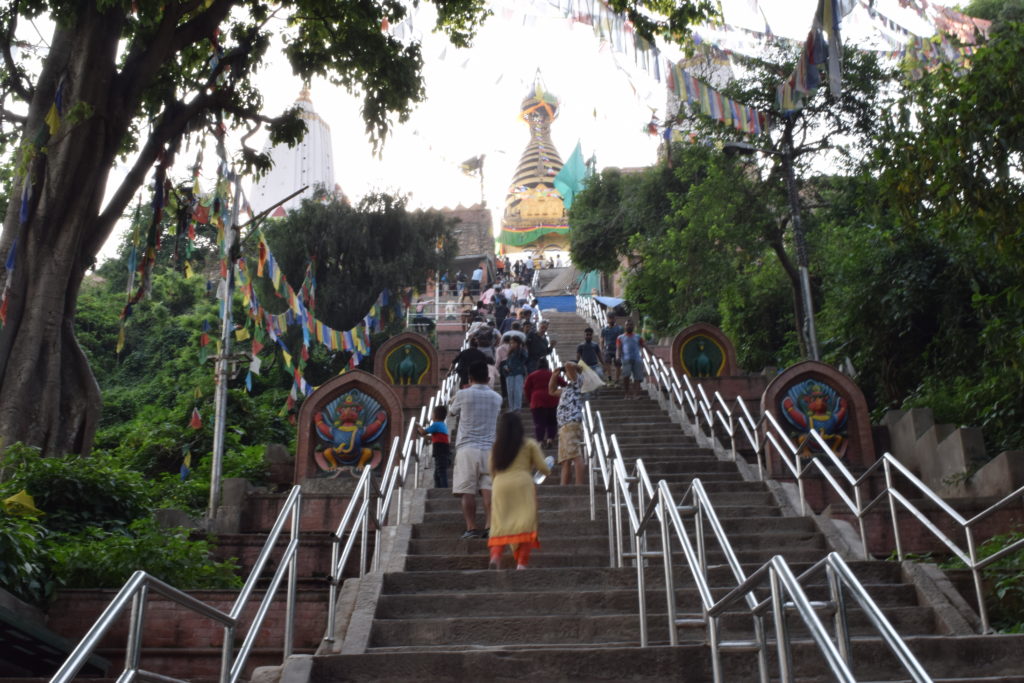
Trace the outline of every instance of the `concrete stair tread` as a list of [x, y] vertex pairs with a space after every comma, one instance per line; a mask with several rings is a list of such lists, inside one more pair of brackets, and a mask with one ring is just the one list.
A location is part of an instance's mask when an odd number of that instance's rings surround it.
[[[635, 607], [631, 610], [616, 613], [602, 612], [555, 614], [520, 614], [382, 619], [374, 619], [371, 637], [372, 646], [409, 645], [428, 645], [449, 643], [512, 644], [528, 645], [537, 642], [560, 643], [599, 643], [640, 637], [640, 622]], [[925, 607], [893, 607], [884, 609], [885, 615], [898, 631], [934, 629], [933, 613]], [[753, 634], [749, 613], [743, 608], [723, 616], [720, 622], [722, 640], [748, 640]], [[706, 637], [706, 629], [698, 605], [694, 604], [690, 610], [680, 610], [677, 618], [692, 619], [692, 624], [679, 628], [679, 637], [685, 641], [703, 643]], [[873, 637], [876, 632], [865, 613], [851, 610], [848, 614], [848, 626], [852, 636]], [[648, 634], [654, 639], [668, 640], [666, 612], [651, 609], [647, 615]], [[798, 617], [789, 618], [789, 629], [793, 641], [809, 637], [806, 627]]]
[[[578, 614], [587, 614], [599, 609], [636, 614], [638, 599], [636, 588], [622, 587], [579, 591], [568, 594], [562, 590], [507, 591], [460, 593], [456, 591], [408, 594], [386, 594], [381, 596], [376, 619], [411, 619], [471, 616]], [[883, 599], [887, 607], [906, 607], [924, 609], [916, 605], [916, 597], [898, 585], [872, 585], [867, 587], [876, 600]], [[677, 605], [699, 605], [699, 596], [695, 585], [675, 587]], [[664, 610], [665, 590], [659, 587], [650, 587], [645, 591], [648, 608], [656, 613]], [[807, 592], [811, 600], [826, 600], [828, 596], [827, 586], [821, 585]], [[717, 600], [729, 592], [725, 586], [711, 590]], [[767, 597], [768, 591], [758, 591], [757, 596]]]

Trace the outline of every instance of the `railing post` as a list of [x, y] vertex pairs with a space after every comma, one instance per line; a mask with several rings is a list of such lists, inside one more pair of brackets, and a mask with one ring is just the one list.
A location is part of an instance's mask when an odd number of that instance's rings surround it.
[[729, 428], [732, 460], [735, 462], [738, 460], [738, 456], [736, 444], [736, 427], [735, 420], [730, 414], [729, 419]]
[[713, 677], [714, 683], [724, 683], [721, 658], [720, 639], [720, 623], [718, 617], [707, 617], [707, 607], [704, 607], [704, 612], [708, 625], [709, 646], [712, 654], [712, 661]]
[[[294, 622], [296, 606], [296, 602], [298, 567], [298, 553], [301, 546], [297, 545], [289, 561], [287, 590], [286, 597], [286, 616], [283, 651], [283, 659], [287, 659], [292, 654], [294, 641]], [[295, 498], [291, 522], [291, 540], [299, 541], [300, 532], [302, 499], [300, 490], [299, 495]]]
[[964, 527], [965, 531], [970, 561], [970, 567], [975, 589], [978, 606], [978, 612], [981, 623], [981, 634], [988, 634], [990, 631], [990, 627], [987, 609], [985, 604], [983, 584], [980, 570], [978, 566], [976, 547], [973, 531], [970, 527]]
[[791, 654], [782, 587], [776, 568], [772, 566], [769, 571], [774, 625], [776, 633], [776, 638], [779, 673], [779, 679], [784, 683], [792, 683], [793, 679]]
[[614, 501], [615, 555], [615, 568], [623, 568], [622, 538], [621, 497], [620, 486], [618, 480], [613, 470], [612, 474], [614, 494]]
[[904, 557], [902, 546], [897, 513], [896, 502], [893, 494], [894, 488], [891, 467], [889, 461], [886, 459], [883, 464], [886, 484], [886, 489], [893, 529], [893, 535], [898, 559], [902, 561]]
[[327, 617], [328, 621], [326, 634], [324, 640], [328, 642], [333, 642], [334, 638], [336, 625], [335, 614], [335, 607], [337, 599], [338, 585], [340, 583], [341, 571], [338, 567], [340, 559], [340, 544], [341, 540], [339, 536], [335, 534], [332, 544], [330, 569], [331, 575], [329, 585], [329, 589], [328, 612]]
[[831, 565], [826, 565], [826, 574], [829, 586], [830, 596], [834, 609], [833, 615], [837, 647], [843, 659], [851, 670], [853, 669], [852, 655], [845, 600], [842, 588], [835, 571]]
[[794, 462], [794, 469], [796, 472], [800, 502], [802, 516], [807, 516], [807, 507], [803, 474], [804, 470], [801, 466], [799, 452], [793, 452]]
[[861, 539], [862, 551], [863, 560], [869, 560], [870, 557], [864, 519], [864, 514], [860, 483], [856, 483], [853, 488], [856, 507], [856, 512], [859, 531]]
[[[366, 479], [363, 490], [364, 504], [367, 514], [363, 514], [360, 524], [360, 533], [361, 537], [360, 544], [360, 577], [364, 576], [367, 568], [368, 552], [368, 527], [371, 491], [370, 487], [371, 475]], [[354, 526], [352, 533], [355, 533]]]
[[674, 646], [678, 645], [678, 631], [676, 623], [677, 616], [671, 548], [670, 530], [669, 526], [668, 513], [664, 507], [672, 501], [666, 502], [663, 494], [659, 494], [659, 507], [661, 507], [660, 524], [665, 582], [670, 645]]
[[765, 620], [763, 615], [755, 615], [754, 620], [755, 639], [758, 649], [758, 666], [760, 683], [770, 683], [767, 650], [767, 640], [765, 630]]
[[636, 563], [638, 587], [638, 595], [640, 614], [640, 635], [641, 647], [647, 648], [648, 644], [648, 634], [646, 600], [644, 568], [644, 562], [641, 537], [637, 529], [634, 535], [634, 550], [636, 554]]
[[140, 662], [142, 644], [141, 639], [147, 599], [148, 599], [148, 587], [144, 583], [133, 596], [130, 617], [130, 626], [127, 643], [125, 660], [126, 668], [133, 672], [138, 670]]
[[220, 678], [220, 683], [230, 683], [231, 671], [233, 663], [233, 653], [235, 626], [225, 626], [224, 631], [222, 649], [222, 662]]
[[694, 517], [695, 530], [697, 542], [697, 547], [699, 567], [702, 576], [707, 577], [707, 567], [706, 548], [704, 535], [703, 512], [703, 506], [701, 500], [694, 494], [693, 501], [696, 507], [696, 511]]

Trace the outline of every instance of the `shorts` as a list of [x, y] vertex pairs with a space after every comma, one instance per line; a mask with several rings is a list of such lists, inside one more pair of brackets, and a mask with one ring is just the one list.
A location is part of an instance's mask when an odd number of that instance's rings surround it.
[[627, 379], [631, 378], [638, 382], [642, 381], [644, 376], [643, 367], [643, 363], [641, 359], [630, 359], [622, 361], [623, 378]]
[[559, 428], [558, 439], [558, 453], [557, 462], [560, 463], [574, 459], [582, 455], [582, 440], [583, 436], [582, 423], [578, 422], [569, 422]]
[[621, 362], [617, 359], [615, 350], [612, 349], [605, 352], [604, 357], [604, 362], [608, 364], [614, 363], [615, 366], [621, 367]]
[[490, 450], [471, 446], [462, 446], [457, 448], [453, 476], [452, 494], [457, 495], [469, 494], [474, 496], [482, 490], [490, 490], [492, 486], [489, 466]]

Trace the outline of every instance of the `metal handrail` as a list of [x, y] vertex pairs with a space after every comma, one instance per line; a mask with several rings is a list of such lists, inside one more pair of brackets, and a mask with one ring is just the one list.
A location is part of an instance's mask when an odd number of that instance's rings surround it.
[[[655, 387], [666, 396], [694, 432], [704, 434], [702, 423], [708, 427], [708, 437], [713, 437], [715, 427], [721, 425], [729, 437], [732, 459], [738, 459], [736, 437], [741, 433], [756, 455], [758, 477], [774, 476], [772, 461], [766, 457], [769, 444], [779, 453], [779, 460], [787, 472], [796, 479], [803, 514], [809, 514], [803, 482], [811, 472], [822, 477], [857, 520], [863, 557], [870, 558], [864, 517], [886, 502], [897, 556], [904, 560], [898, 514], [899, 507], [908, 512], [933, 536], [961, 560], [972, 574], [981, 632], [992, 632], [985, 602], [981, 569], [1024, 547], [1024, 539], [1020, 539], [988, 557], [978, 558], [974, 527], [980, 522], [1024, 497], [1024, 485], [969, 519], [964, 518], [888, 451], [857, 477], [819, 434], [813, 431], [800, 447], [796, 447], [769, 411], [754, 419], [742, 397], [737, 396], [733, 403], [738, 410], [730, 410], [728, 402], [716, 391], [711, 402], [700, 384], [695, 385], [686, 374], [680, 379], [673, 368], [643, 349], [644, 368]], [[936, 507], [964, 535], [966, 547], [961, 546], [940, 529], [920, 508], [899, 491], [894, 481], [897, 474]], [[884, 474], [884, 488], [873, 498], [864, 494], [863, 486], [880, 471]], [[589, 310], [588, 297], [577, 297], [577, 310], [584, 316]], [[820, 451], [813, 457], [803, 457], [812, 444]]]
[[[648, 558], [663, 556], [670, 644], [677, 645], [679, 626], [700, 624], [706, 627], [712, 652], [715, 681], [722, 681], [721, 652], [730, 649], [756, 649], [761, 682], [768, 683], [768, 645], [764, 621], [768, 613], [774, 618], [781, 680], [793, 681], [789, 635], [785, 619], [786, 610], [795, 606], [838, 679], [852, 681], [845, 606], [841, 586], [847, 587], [915, 681], [931, 681], [877, 606], [838, 556], [829, 559], [829, 582], [832, 599], [828, 604], [810, 602], [799, 584], [814, 576], [814, 567], [796, 580], [783, 557], [777, 556], [747, 578], [700, 478], [693, 480], [678, 503], [673, 501], [667, 482], [660, 480], [655, 490], [641, 457], [636, 460], [632, 475], [628, 470], [614, 434], [608, 439], [600, 413], [592, 413], [588, 404], [584, 412], [585, 443], [595, 460], [591, 467], [592, 520], [595, 473], [600, 473], [608, 504], [610, 559], [612, 567], [622, 567], [625, 559], [632, 559], [636, 565], [641, 647], [649, 646], [644, 568]], [[702, 601], [702, 618], [678, 618], [672, 567], [670, 527], [674, 527]], [[708, 573], [706, 527], [711, 529], [737, 585], [717, 603], [713, 597]], [[722, 641], [719, 616], [742, 599], [753, 621], [754, 638], [750, 641]], [[833, 643], [814, 611], [816, 607], [834, 608], [837, 645]], [[661, 523], [662, 553], [648, 551], [646, 532], [654, 522]], [[766, 580], [771, 584], [771, 598], [759, 601], [755, 589]], [[695, 544], [683, 522], [683, 515], [694, 518]], [[632, 552], [626, 547], [623, 515], [628, 523]], [[719, 395], [719, 416], [731, 416]]]
[[[670, 643], [678, 644], [677, 628], [694, 620], [677, 618], [672, 573], [671, 530], [675, 531], [700, 594], [712, 653], [713, 674], [716, 682], [723, 681], [721, 654], [723, 650], [756, 648], [758, 655], [760, 679], [767, 683], [767, 640], [764, 630], [764, 618], [770, 614], [774, 625], [780, 681], [794, 681], [791, 642], [786, 616], [789, 609], [795, 609], [838, 681], [854, 681], [844, 589], [854, 598], [886, 644], [915, 681], [925, 683], [932, 680], [869, 594], [839, 555], [833, 552], [796, 578], [783, 556], [777, 555], [749, 575], [745, 577], [699, 479], [695, 479], [680, 503], [676, 503], [665, 480], [658, 481], [658, 499], [653, 501], [635, 533], [642, 536], [661, 508], [662, 557], [665, 567], [667, 600], [669, 605]], [[704, 521], [709, 522], [738, 584], [717, 602], [713, 599], [708, 580], [703, 531]], [[754, 641], [721, 641], [719, 618], [743, 601], [747, 609], [754, 622]], [[803, 590], [807, 582], [823, 571], [827, 575], [830, 597], [827, 602], [812, 602]], [[697, 504], [694, 526], [697, 537], [696, 551], [679, 511], [691, 511], [684, 503], [691, 491]], [[833, 611], [835, 643], [817, 615], [818, 608]], [[770, 597], [757, 602], [754, 590], [765, 583], [770, 585]], [[646, 613], [642, 612], [641, 619], [646, 623]]]
[[[358, 536], [360, 540], [359, 578], [365, 576], [366, 571], [376, 571], [380, 568], [383, 529], [388, 523], [393, 499], [397, 497], [398, 523], [402, 522], [403, 498], [405, 488], [418, 486], [423, 444], [416, 434], [416, 427], [427, 423], [435, 405], [448, 403], [456, 385], [455, 377], [450, 375], [445, 378], [439, 391], [420, 411], [419, 416], [410, 419], [403, 442], [398, 436], [394, 437], [383, 477], [379, 486], [375, 483], [371, 468], [365, 467], [332, 538], [332, 551], [329, 580], [328, 619], [324, 640], [333, 643], [336, 632], [336, 607], [339, 589], [343, 581], [343, 572]], [[373, 557], [368, 563], [368, 540], [371, 522], [375, 536]]]
[[[124, 669], [118, 680], [181, 681], [140, 668], [147, 598], [151, 590], [197, 614], [224, 626], [220, 683], [233, 683], [240, 678], [273, 599], [287, 571], [285, 630], [282, 661], [292, 655], [301, 505], [301, 487], [296, 485], [291, 490], [248, 577], [230, 611], [226, 613], [205, 603], [143, 571], [134, 572], [51, 679], [51, 683], [71, 682], [129, 603], [131, 607]], [[235, 633], [242, 624], [241, 616], [272, 555], [285, 524], [290, 521], [290, 538], [241, 646], [234, 652]]]

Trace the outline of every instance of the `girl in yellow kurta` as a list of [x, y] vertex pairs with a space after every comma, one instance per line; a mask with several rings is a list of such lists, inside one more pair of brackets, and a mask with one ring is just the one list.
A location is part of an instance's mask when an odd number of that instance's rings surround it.
[[551, 472], [543, 457], [539, 444], [534, 439], [524, 439], [523, 425], [517, 413], [508, 411], [499, 417], [494, 445], [492, 449], [490, 469], [493, 479], [492, 487], [491, 522], [488, 544], [490, 548], [490, 568], [498, 568], [505, 544], [511, 547], [518, 569], [526, 569], [531, 549], [538, 548], [536, 490], [531, 472], [535, 468], [546, 475]]

